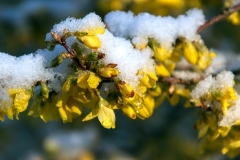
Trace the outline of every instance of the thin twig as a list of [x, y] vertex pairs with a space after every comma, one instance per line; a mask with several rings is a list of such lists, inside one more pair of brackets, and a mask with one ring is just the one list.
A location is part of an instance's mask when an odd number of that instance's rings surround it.
[[207, 21], [202, 25], [198, 28], [197, 33], [203, 32], [202, 31], [210, 26], [215, 23], [223, 19], [232, 14], [232, 13], [240, 10], [240, 3], [238, 4], [237, 4], [228, 8], [220, 14]]

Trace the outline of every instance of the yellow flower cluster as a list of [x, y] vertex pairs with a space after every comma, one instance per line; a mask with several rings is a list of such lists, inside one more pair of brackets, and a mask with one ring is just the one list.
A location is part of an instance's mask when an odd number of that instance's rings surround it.
[[[202, 118], [197, 122], [196, 127], [198, 131], [198, 138], [205, 137], [202, 143], [201, 152], [205, 150], [211, 149], [211, 147], [215, 148], [217, 147], [208, 144], [219, 144], [218, 147], [222, 147], [222, 154], [226, 154], [230, 157], [234, 157], [240, 153], [240, 147], [239, 142], [240, 138], [239, 125], [239, 120], [235, 121], [233, 125], [227, 125], [223, 126], [219, 125], [219, 121], [225, 116], [227, 112], [229, 107], [235, 105], [237, 98], [237, 94], [233, 87], [223, 87], [213, 91], [212, 92], [202, 96], [200, 99], [191, 101], [197, 106], [202, 107], [200, 114]], [[220, 105], [220, 108], [217, 106]]]
[[192, 65], [201, 69], [201, 70], [205, 70], [211, 63], [213, 58], [216, 56], [214, 52], [209, 51], [206, 46], [199, 42], [191, 42], [187, 40], [181, 40], [177, 43], [173, 49], [173, 50], [166, 49], [159, 44], [159, 43], [154, 40], [149, 41], [154, 52], [154, 57], [156, 61], [156, 69], [157, 75], [164, 77], [169, 77], [176, 66], [176, 63], [180, 61], [182, 56], [186, 59], [186, 61]]
[[10, 107], [7, 106], [2, 108], [7, 108], [4, 110], [0, 110], [0, 120], [4, 121], [4, 116], [5, 114], [9, 117], [8, 118], [12, 120], [14, 115], [16, 116], [16, 119], [18, 119], [19, 113], [25, 111], [28, 105], [29, 100], [31, 97], [33, 93], [33, 91], [32, 89], [18, 88], [10, 88], [9, 90], [8, 88], [8, 93], [11, 99], [12, 99], [12, 103]]

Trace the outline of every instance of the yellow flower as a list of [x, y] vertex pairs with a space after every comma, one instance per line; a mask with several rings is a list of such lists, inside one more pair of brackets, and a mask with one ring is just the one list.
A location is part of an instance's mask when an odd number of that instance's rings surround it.
[[143, 76], [140, 80], [141, 83], [145, 85], [149, 88], [151, 88], [155, 86], [156, 84], [156, 80], [157, 82], [158, 78], [155, 73], [151, 72], [147, 72], [145, 73], [139, 72], [139, 74], [143, 74]]
[[11, 107], [12, 109], [13, 110], [9, 112], [13, 112], [14, 115], [15, 113], [17, 120], [18, 118], [19, 113], [25, 111], [28, 105], [28, 102], [32, 95], [32, 89], [28, 89], [16, 88], [15, 89], [11, 88], [7, 90], [9, 91], [8, 92], [10, 96], [13, 100], [13, 106]]
[[233, 87], [229, 87], [225, 89], [225, 88], [222, 89], [212, 93], [213, 98], [215, 98], [218, 102], [219, 100], [222, 106], [222, 109], [223, 115], [226, 115], [226, 113], [228, 109], [229, 106], [233, 105], [236, 100], [237, 100], [237, 96], [236, 92]]
[[98, 108], [94, 108], [82, 121], [87, 121], [92, 119], [96, 117], [98, 117], [99, 120], [103, 127], [108, 129], [113, 128], [115, 128], [115, 122], [116, 120], [115, 115], [113, 110], [109, 108], [109, 103], [104, 99], [100, 97], [100, 99], [97, 106], [96, 107]]
[[62, 106], [59, 105], [61, 104], [57, 104], [58, 109], [60, 116], [64, 123], [68, 122], [72, 122], [72, 119], [75, 118], [76, 118], [80, 116], [82, 112], [81, 113], [81, 108], [80, 103], [71, 97], [69, 97], [66, 102], [62, 104]]
[[95, 73], [91, 72], [83, 75], [80, 75], [77, 80], [77, 83], [78, 87], [85, 89], [88, 88], [92, 88], [96, 89], [101, 81], [100, 77], [98, 77]]

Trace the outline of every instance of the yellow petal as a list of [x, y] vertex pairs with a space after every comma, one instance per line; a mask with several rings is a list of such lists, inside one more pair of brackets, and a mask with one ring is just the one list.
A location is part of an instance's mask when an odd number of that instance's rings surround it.
[[105, 32], [105, 28], [103, 27], [96, 27], [98, 28], [89, 29], [84, 32], [87, 32], [87, 35], [91, 35], [102, 34]]
[[62, 88], [62, 89], [63, 92], [67, 92], [71, 90], [70, 89], [72, 85], [72, 79], [74, 78], [70, 77], [68, 78], [67, 78]]
[[81, 114], [82, 113], [80, 103], [76, 100], [71, 97], [71, 98], [68, 99], [67, 104], [71, 111], [72, 117], [75, 118], [79, 117]]
[[18, 112], [24, 112], [22, 111], [26, 110], [27, 106], [28, 106], [28, 102], [31, 97], [31, 93], [29, 91], [25, 91], [23, 92], [17, 93], [15, 96], [13, 104], [14, 104], [14, 108], [17, 109]]
[[172, 106], [176, 106], [178, 104], [179, 100], [179, 96], [178, 95], [174, 93], [175, 94], [173, 94], [170, 96], [168, 96], [169, 101]]
[[0, 120], [3, 121], [4, 121], [4, 114], [1, 110], [0, 112]]
[[226, 137], [228, 134], [231, 128], [231, 126], [223, 126], [219, 128], [218, 131], [221, 135], [222, 137]]
[[39, 107], [42, 107], [40, 105], [41, 101], [39, 97], [34, 97], [31, 107], [28, 113], [29, 116], [38, 117], [39, 117]]
[[198, 139], [199, 139], [206, 135], [207, 131], [208, 131], [209, 125], [201, 121], [199, 122], [198, 131], [199, 129], [198, 134]]
[[79, 87], [84, 89], [88, 88], [88, 84], [87, 81], [89, 77], [89, 74], [86, 74], [79, 76], [77, 80], [77, 86], [79, 86]]
[[132, 107], [128, 106], [124, 106], [122, 109], [123, 113], [127, 116], [132, 119], [136, 119], [136, 113], [134, 109]]
[[161, 87], [159, 85], [155, 85], [154, 87], [149, 89], [148, 92], [150, 95], [156, 97], [156, 96], [160, 96], [162, 92]]
[[13, 120], [14, 111], [12, 107], [9, 107], [7, 111], [7, 115], [9, 119]]
[[99, 112], [99, 109], [94, 109], [81, 121], [87, 121], [92, 119], [98, 116]]
[[175, 93], [184, 97], [189, 98], [190, 96], [190, 91], [188, 89], [180, 88], [175, 88], [175, 92], [174, 90]]
[[160, 64], [157, 64], [156, 67], [156, 71], [157, 75], [165, 77], [169, 77], [170, 76], [170, 72], [166, 69], [164, 65]]
[[72, 118], [71, 111], [68, 107], [69, 106], [64, 105], [66, 106], [60, 107], [58, 109], [60, 116], [64, 123], [68, 122], [72, 122]]
[[70, 97], [70, 93], [68, 92], [62, 92], [59, 96], [57, 100], [56, 106], [59, 107], [63, 107], [66, 103], [69, 97]]
[[100, 110], [98, 117], [99, 120], [103, 127], [109, 129], [111, 128], [115, 128], [115, 115], [113, 110], [109, 108], [105, 107], [101, 107]]
[[97, 88], [99, 84], [101, 81], [101, 79], [94, 73], [90, 73], [89, 78], [87, 80], [88, 86], [91, 88]]

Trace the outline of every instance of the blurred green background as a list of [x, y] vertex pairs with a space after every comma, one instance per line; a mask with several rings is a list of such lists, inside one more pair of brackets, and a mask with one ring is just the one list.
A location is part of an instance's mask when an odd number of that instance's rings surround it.
[[[201, 140], [197, 140], [197, 132], [194, 128], [194, 124], [198, 121], [197, 109], [184, 109], [182, 103], [175, 107], [171, 107], [167, 101], [155, 110], [151, 118], [146, 120], [132, 120], [122, 115], [121, 111], [116, 112], [117, 121], [115, 130], [108, 130], [103, 128], [97, 119], [87, 122], [81, 122], [81, 118], [76, 119], [73, 123], [63, 124], [62, 121], [45, 123], [42, 120], [27, 116], [27, 111], [20, 114], [20, 120], [11, 121], [7, 119], [0, 123], [0, 160], [109, 160], [153, 160], [166, 159], [168, 160], [181, 159], [222, 160], [229, 159], [222, 155], [220, 150], [209, 151], [204, 154], [199, 154], [199, 149]], [[219, 13], [223, 8], [223, 2], [219, 0], [115, 0], [9, 0], [0, 0], [0, 51], [18, 56], [25, 54], [33, 53], [38, 49], [46, 48], [45, 41], [45, 36], [51, 29], [53, 25], [69, 17], [81, 18], [90, 12], [94, 12], [102, 17], [107, 13], [113, 10], [122, 10], [126, 11], [131, 10], [135, 13], [144, 12], [148, 12], [152, 14], [165, 16], [170, 15], [175, 17], [186, 12], [189, 8], [201, 8], [208, 19]], [[203, 31], [201, 34], [206, 44], [210, 48], [214, 48], [220, 50], [230, 50], [234, 52], [239, 52], [240, 48], [240, 36], [238, 36], [239, 26], [234, 26], [229, 21], [224, 20]]]

